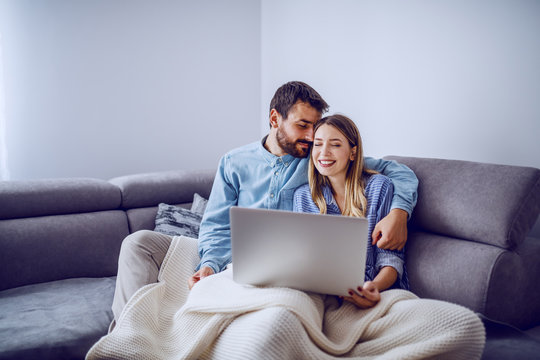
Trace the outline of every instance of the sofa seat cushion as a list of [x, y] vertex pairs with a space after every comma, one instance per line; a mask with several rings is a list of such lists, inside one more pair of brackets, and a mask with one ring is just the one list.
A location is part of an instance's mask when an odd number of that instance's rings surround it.
[[76, 278], [25, 286], [6, 290], [0, 292], [0, 359], [33, 359], [46, 358], [63, 359], [84, 358], [87, 351], [102, 336], [106, 334], [109, 325], [113, 318], [111, 307], [115, 286], [115, 276], [104, 278]]

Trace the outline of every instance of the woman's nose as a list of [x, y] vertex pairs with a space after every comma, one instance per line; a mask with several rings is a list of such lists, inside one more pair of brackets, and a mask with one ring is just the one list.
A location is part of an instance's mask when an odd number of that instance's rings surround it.
[[330, 149], [328, 145], [327, 144], [323, 144], [321, 151], [322, 154], [328, 154]]

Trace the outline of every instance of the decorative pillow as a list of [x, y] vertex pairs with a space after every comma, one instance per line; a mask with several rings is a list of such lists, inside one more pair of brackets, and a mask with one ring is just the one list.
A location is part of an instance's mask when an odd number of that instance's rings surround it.
[[194, 196], [191, 208], [191, 211], [198, 214], [203, 215], [207, 204], [208, 200], [201, 196], [197, 193], [195, 193]]
[[158, 210], [155, 221], [155, 227], [154, 231], [166, 234], [172, 236], [178, 236], [182, 235], [194, 238], [198, 238], [199, 228], [202, 218], [202, 214], [196, 213], [188, 209], [177, 206], [160, 203], [158, 207]]

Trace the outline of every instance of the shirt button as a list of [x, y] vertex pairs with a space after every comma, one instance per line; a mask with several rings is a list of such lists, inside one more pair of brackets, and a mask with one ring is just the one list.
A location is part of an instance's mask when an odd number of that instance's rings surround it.
[[270, 196], [272, 199], [274, 197], [274, 193], [271, 193]]
[[290, 164], [287, 162], [283, 165], [288, 166]]
[[274, 174], [276, 177], [278, 175], [278, 171], [277, 170]]

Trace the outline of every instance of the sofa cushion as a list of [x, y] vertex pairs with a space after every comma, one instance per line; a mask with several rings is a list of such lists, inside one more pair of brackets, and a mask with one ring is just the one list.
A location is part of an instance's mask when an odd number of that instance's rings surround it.
[[119, 210], [18, 219], [0, 220], [0, 290], [37, 283], [77, 277], [99, 277], [116, 275], [121, 242], [129, 234], [126, 215], [123, 211]]
[[106, 334], [113, 315], [111, 307], [115, 286], [115, 277], [105, 278], [84, 278], [70, 279], [21, 287], [0, 292], [0, 359], [68, 359], [83, 358], [91, 346], [102, 336]]
[[[128, 209], [126, 212], [127, 214], [130, 232], [131, 233], [141, 230], [154, 230], [156, 217], [158, 209], [158, 206]], [[203, 197], [196, 193], [195, 192], [193, 199], [193, 203], [174, 204], [177, 206], [187, 209], [191, 209], [192, 212], [203, 214], [208, 200]]]
[[119, 188], [103, 180], [83, 178], [73, 179], [54, 179], [22, 181], [8, 181], [0, 182], [0, 219], [7, 219], [38, 216], [78, 213], [116, 209], [121, 205], [121, 194]]
[[191, 207], [191, 211], [198, 214], [203, 215], [205, 211], [208, 201], [207, 199], [201, 196], [197, 193], [194, 194], [193, 202]]
[[155, 221], [155, 227], [154, 231], [173, 236], [185, 236], [193, 238], [198, 238], [199, 228], [203, 215], [181, 207], [161, 203], [158, 207], [158, 210]]
[[215, 170], [195, 170], [189, 171], [179, 170], [174, 171], [132, 175], [114, 178], [109, 181], [120, 188], [122, 193], [122, 207], [126, 209], [157, 206], [160, 203], [174, 204], [191, 203], [193, 198], [194, 193], [199, 193], [204, 197], [208, 197], [211, 189], [212, 184], [215, 174]]
[[540, 214], [540, 169], [526, 167], [490, 164], [466, 161], [434, 159], [390, 156], [385, 159], [392, 159], [406, 165], [414, 171], [419, 180], [418, 195], [418, 202], [413, 212], [411, 222], [414, 227], [440, 234], [494, 245], [508, 249], [513, 249], [525, 239]]

